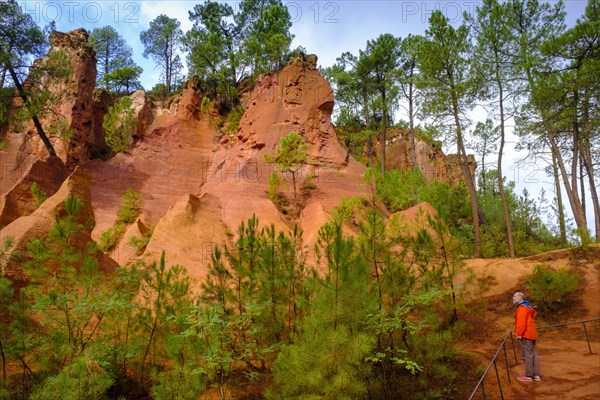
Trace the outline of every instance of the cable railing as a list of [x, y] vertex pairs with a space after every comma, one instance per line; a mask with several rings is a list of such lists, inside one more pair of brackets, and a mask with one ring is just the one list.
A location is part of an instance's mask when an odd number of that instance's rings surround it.
[[[498, 358], [502, 351], [509, 384], [511, 381], [511, 377], [506, 345], [508, 340], [510, 339], [515, 360], [515, 363], [518, 363], [516, 348], [514, 340], [513, 331], [509, 331], [502, 342], [492, 359], [492, 360], [485, 370], [470, 396], [469, 400], [474, 399], [478, 391], [480, 391], [482, 395], [481, 399], [486, 400], [487, 396], [484, 381], [493, 366], [495, 372], [496, 380], [501, 399], [504, 400], [504, 395], [498, 367]], [[598, 318], [565, 323], [541, 326], [536, 328], [539, 330], [561, 327], [572, 325], [582, 324], [584, 330], [589, 353], [592, 354], [591, 346], [586, 324], [587, 323], [600, 321], [600, 318]]]

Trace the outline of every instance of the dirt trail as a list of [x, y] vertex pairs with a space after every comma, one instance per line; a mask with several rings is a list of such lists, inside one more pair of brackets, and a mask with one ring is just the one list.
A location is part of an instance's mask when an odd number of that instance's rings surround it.
[[[548, 315], [540, 313], [537, 326], [600, 318], [600, 246], [594, 245], [588, 253], [573, 253], [566, 249], [521, 259], [483, 259], [469, 260], [467, 264], [474, 272], [486, 302], [482, 332], [484, 342], [470, 344], [486, 366], [491, 360], [506, 333], [513, 328], [514, 319], [510, 296], [516, 290], [527, 292], [523, 282], [532, 272], [535, 265], [544, 265], [554, 269], [568, 267], [579, 271], [584, 280], [578, 302], [559, 320], [548, 321]], [[543, 329], [539, 330], [538, 350], [542, 372], [542, 382], [520, 382], [515, 379], [525, 372], [517, 340], [514, 352], [511, 341], [506, 344], [510, 382], [507, 373], [506, 360], [502, 351], [497, 361], [498, 373], [504, 399], [569, 400], [600, 400], [600, 321], [585, 323], [592, 351], [590, 355], [583, 324], [579, 324], [566, 327]], [[501, 399], [493, 365], [484, 382], [486, 399]], [[474, 399], [485, 398], [479, 390]]]

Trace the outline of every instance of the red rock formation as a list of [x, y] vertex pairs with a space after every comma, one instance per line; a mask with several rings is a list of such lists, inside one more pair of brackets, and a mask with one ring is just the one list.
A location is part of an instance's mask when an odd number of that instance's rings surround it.
[[142, 218], [138, 218], [135, 222], [128, 226], [123, 236], [115, 250], [109, 256], [120, 265], [124, 265], [129, 262], [131, 262], [143, 254], [144, 249], [139, 249], [133, 246], [130, 241], [134, 236], [139, 240], [141, 240], [150, 234], [150, 229], [147, 224], [143, 222]]
[[[144, 203], [142, 218], [145, 226], [158, 224], [144, 254], [150, 261], [158, 259], [162, 250], [166, 250], [168, 263], [181, 262], [196, 278], [205, 276], [210, 257], [207, 249], [228, 239], [222, 235], [226, 227], [235, 232], [238, 224], [256, 214], [262, 226], [273, 223], [280, 229], [288, 229], [288, 221], [267, 197], [268, 177], [274, 167], [264, 162], [264, 155], [274, 153], [281, 138], [293, 131], [300, 133], [308, 144], [309, 162], [301, 173], [299, 189], [309, 172], [313, 172], [315, 188], [302, 190], [301, 202], [304, 206], [300, 219], [307, 249], [311, 251], [319, 228], [328, 218], [328, 211], [339, 203], [340, 198], [366, 194], [360, 182], [364, 167], [352, 159], [346, 164], [344, 151], [338, 143], [331, 120], [333, 93], [329, 84], [316, 70], [305, 70], [300, 62], [293, 62], [279, 73], [262, 76], [247, 99], [244, 115], [237, 133], [223, 138], [221, 146], [215, 141], [222, 135], [213, 125], [211, 117], [201, 111], [202, 95], [197, 80], [188, 82], [181, 94], [171, 100], [166, 108], [152, 108], [153, 120], [140, 139], [127, 154], [119, 154], [109, 161], [93, 160], [85, 165], [94, 173], [91, 191], [97, 222], [93, 237], [98, 238], [100, 234], [114, 224], [120, 204], [119, 199], [128, 187], [140, 192]], [[137, 232], [135, 227], [130, 226], [114, 257], [122, 261], [132, 259], [134, 251], [126, 242]], [[172, 222], [176, 215], [192, 215], [191, 222], [184, 224]], [[284, 190], [291, 196], [291, 185]]]
[[420, 229], [429, 225], [427, 220], [429, 216], [433, 216], [437, 215], [437, 212], [433, 206], [427, 202], [422, 202], [408, 209], [392, 214], [389, 219], [387, 225], [387, 229], [392, 232], [393, 235], [410, 236], [414, 236]]
[[[42, 124], [46, 127], [57, 122], [56, 114], [66, 121], [66, 128], [72, 132], [68, 139], [55, 138], [53, 142], [58, 155], [69, 168], [89, 160], [89, 150], [94, 141], [93, 95], [96, 82], [96, 53], [88, 43], [88, 32], [83, 29], [77, 29], [66, 33], [55, 31], [50, 35], [51, 52], [61, 51], [66, 54], [70, 63], [71, 73], [66, 81], [61, 78], [48, 78], [43, 87], [58, 96], [59, 102], [53, 108], [53, 114], [43, 119]], [[37, 151], [43, 153], [46, 149], [41, 148], [36, 136], [34, 143], [38, 141]]]
[[[450, 185], [456, 185], [464, 181], [464, 175], [457, 155], [445, 155], [441, 149], [437, 149], [429, 143], [417, 139], [415, 143], [417, 165], [427, 181], [438, 181], [446, 183]], [[391, 129], [389, 134], [390, 138], [386, 147], [386, 169], [401, 169], [412, 168], [412, 162], [411, 147], [408, 130], [403, 129]], [[469, 154], [468, 159], [469, 168], [473, 177], [476, 167], [475, 157]], [[376, 148], [376, 153], [380, 148], [379, 144]]]
[[179, 264], [185, 266], [190, 276], [200, 281], [204, 280], [208, 272], [208, 266], [215, 246], [224, 247], [228, 241], [225, 231], [226, 227], [222, 222], [220, 216], [220, 200], [216, 197], [209, 195], [204, 195], [200, 198], [188, 194], [179, 199], [169, 210], [156, 226], [154, 232], [143, 256], [153, 261], [160, 258], [162, 251], [166, 250], [166, 259], [167, 265]]
[[33, 197], [31, 190], [31, 185], [36, 182], [40, 190], [46, 193], [47, 197], [54, 195], [68, 175], [64, 165], [61, 160], [56, 157], [50, 157], [45, 160], [37, 160], [30, 167], [14, 185], [9, 191], [0, 197], [0, 226], [5, 226], [21, 216], [29, 215], [36, 210]]
[[[58, 155], [68, 168], [72, 168], [81, 162], [89, 160], [90, 148], [95, 141], [94, 134], [94, 121], [92, 100], [96, 76], [96, 64], [95, 51], [87, 44], [88, 34], [83, 28], [66, 33], [53, 32], [50, 38], [52, 51], [64, 51], [70, 63], [71, 73], [68, 79], [59, 78], [45, 78], [44, 87], [53, 93], [60, 100], [55, 104], [50, 104], [52, 111], [40, 121], [49, 134], [48, 126], [57, 121], [57, 114], [66, 122], [65, 128], [70, 130], [72, 135], [67, 139], [52, 136], [51, 140]], [[27, 123], [24, 132], [17, 132], [9, 130], [6, 137], [9, 146], [0, 152], [0, 157], [2, 161], [2, 174], [0, 184], [0, 195], [4, 194], [25, 176], [25, 171], [30, 171], [35, 161], [44, 159], [49, 155], [31, 122]], [[43, 62], [38, 59], [37, 64]], [[39, 182], [42, 186], [46, 183]]]
[[120, 207], [120, 198], [129, 187], [140, 193], [144, 203], [142, 219], [147, 227], [157, 223], [182, 196], [190, 194], [200, 195], [202, 182], [208, 168], [215, 145], [216, 130], [205, 117], [193, 111], [197, 105], [201, 104], [202, 95], [194, 85], [187, 85], [179, 96], [170, 103], [169, 108], [150, 107], [147, 97], [137, 93], [138, 99], [145, 99], [146, 105], [139, 109], [151, 110], [151, 114], [146, 116], [146, 120], [149, 125], [127, 153], [121, 153], [107, 161], [93, 160], [84, 165], [93, 172], [94, 177], [91, 190], [97, 222], [93, 235], [96, 239], [107, 229], [115, 223], [117, 211]]
[[151, 124], [154, 118], [152, 109], [153, 105], [151, 100], [143, 90], [136, 90], [130, 97], [132, 100], [132, 107], [134, 110], [134, 114], [138, 123], [137, 130], [134, 136], [140, 138], [144, 135], [148, 128]]
[[[95, 151], [99, 153], [108, 154], [110, 153], [110, 149], [106, 144], [104, 137], [104, 130], [103, 125], [104, 117], [113, 103], [112, 95], [104, 88], [94, 89], [92, 101], [93, 129], [93, 141], [94, 149], [91, 151]], [[89, 155], [93, 158], [94, 154]]]
[[[18, 259], [8, 260], [7, 264], [2, 266], [4, 276], [13, 281], [16, 287], [20, 287], [26, 283], [27, 279], [20, 265], [27, 260], [27, 242], [38, 237], [46, 237], [55, 222], [55, 215], [65, 216], [64, 203], [69, 196], [76, 196], [83, 203], [84, 207], [77, 217], [79, 222], [83, 223], [94, 216], [90, 191], [91, 175], [89, 171], [78, 167], [65, 181], [57, 192], [46, 200], [39, 208], [29, 215], [16, 219], [2, 230], [1, 239], [12, 237], [15, 243], [11, 251], [21, 255]], [[109, 273], [115, 269], [116, 263], [111, 259], [98, 252], [100, 267], [104, 272]], [[76, 245], [83, 251], [91, 238], [88, 232]]]
[[[300, 225], [305, 232], [304, 236], [307, 249], [312, 250], [318, 229], [327, 217], [327, 212], [337, 205], [342, 198], [366, 195], [366, 188], [361, 185], [364, 167], [353, 159], [346, 163], [345, 152], [339, 144], [331, 119], [333, 107], [333, 92], [330, 85], [317, 70], [305, 69], [300, 60], [293, 60], [279, 74], [268, 74], [258, 78], [254, 89], [248, 98], [238, 132], [226, 145], [215, 153], [203, 191], [221, 198], [223, 221], [232, 228], [255, 213], [262, 225], [273, 223], [281, 229], [287, 226], [272, 202], [267, 198], [268, 178], [274, 167], [266, 162], [264, 156], [275, 152], [281, 138], [292, 132], [298, 132], [308, 144], [308, 163], [301, 173], [299, 188], [309, 173], [314, 174], [315, 189], [306, 191], [303, 210], [300, 216]], [[291, 182], [287, 190], [291, 199]]]

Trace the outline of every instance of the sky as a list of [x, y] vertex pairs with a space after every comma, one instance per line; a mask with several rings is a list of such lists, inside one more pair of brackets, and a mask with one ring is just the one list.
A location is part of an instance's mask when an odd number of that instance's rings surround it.
[[[318, 65], [324, 67], [331, 66], [342, 53], [348, 51], [355, 54], [366, 46], [366, 42], [384, 33], [390, 33], [396, 36], [405, 37], [409, 34], [424, 34], [428, 24], [428, 18], [434, 10], [440, 10], [454, 24], [461, 24], [463, 12], [472, 13], [481, 1], [458, 1], [344, 0], [330, 1], [300, 0], [284, 1], [292, 18], [291, 32], [294, 36], [291, 48], [302, 46], [318, 56]], [[153, 0], [131, 1], [102, 0], [86, 1], [77, 0], [57, 1], [17, 1], [25, 12], [30, 14], [41, 27], [55, 20], [58, 31], [67, 31], [82, 27], [89, 31], [108, 25], [115, 27], [133, 49], [134, 61], [144, 69], [141, 79], [143, 86], [148, 90], [160, 81], [160, 71], [151, 60], [142, 57], [143, 47], [139, 39], [141, 31], [147, 30], [151, 21], [161, 14], [178, 19], [184, 32], [193, 27], [187, 13], [196, 5], [205, 1], [157, 1]], [[535, 199], [543, 186], [548, 192], [550, 197], [554, 196], [552, 180], [543, 172], [543, 167], [532, 161], [523, 160], [526, 154], [515, 151], [516, 138], [511, 134], [508, 139], [503, 166], [504, 175], [510, 180], [515, 181], [517, 194], [527, 187]], [[583, 15], [587, 0], [565, 0], [567, 26], [571, 26]], [[473, 113], [473, 125], [479, 120], [484, 121], [487, 113], [481, 109]], [[588, 220], [593, 223], [592, 209], [588, 207]], [[240, 1], [227, 1], [236, 10]], [[451, 152], [452, 148], [445, 148], [445, 152]]]

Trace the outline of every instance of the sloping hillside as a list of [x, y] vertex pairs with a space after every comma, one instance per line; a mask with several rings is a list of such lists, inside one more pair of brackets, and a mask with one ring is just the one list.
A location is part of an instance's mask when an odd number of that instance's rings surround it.
[[[583, 278], [577, 298], [568, 308], [551, 314], [539, 306], [537, 316], [538, 326], [544, 326], [600, 318], [600, 246], [594, 245], [584, 252], [577, 249], [569, 250], [560, 250], [520, 259], [477, 259], [468, 261], [468, 266], [474, 271], [483, 294], [473, 302], [483, 307], [483, 319], [477, 322], [478, 328], [465, 344], [465, 350], [476, 352], [487, 366], [507, 333], [514, 328], [514, 309], [511, 302], [512, 293], [522, 291], [527, 294], [527, 288], [523, 283], [536, 265], [543, 265], [554, 269], [565, 267], [577, 270]], [[585, 330], [583, 324], [549, 328], [539, 330], [538, 350], [542, 372], [542, 381], [521, 383], [515, 379], [525, 371], [516, 339], [514, 352], [511, 340], [506, 347], [510, 380], [507, 375], [506, 359], [502, 350], [497, 360], [498, 374], [505, 399], [568, 399], [589, 400], [600, 399], [600, 321], [586, 323]], [[487, 399], [500, 399], [498, 380], [493, 366], [484, 382]], [[586, 330], [590, 340], [591, 354], [586, 339]], [[484, 398], [480, 390], [474, 398]]]

